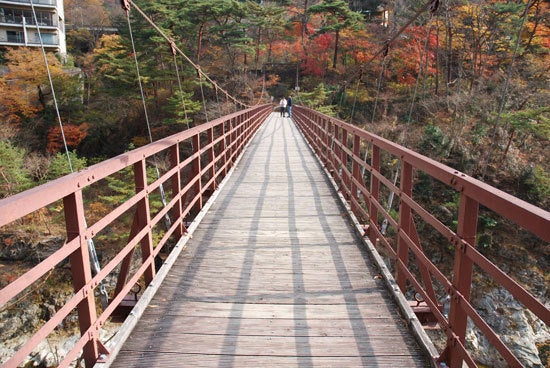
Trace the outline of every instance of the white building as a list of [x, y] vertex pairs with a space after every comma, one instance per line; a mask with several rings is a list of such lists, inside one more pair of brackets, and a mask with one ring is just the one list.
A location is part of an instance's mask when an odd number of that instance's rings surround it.
[[36, 20], [34, 15], [30, 0], [0, 0], [0, 46], [17, 46], [40, 47], [40, 42], [39, 31], [42, 38], [42, 42], [46, 50], [58, 52], [64, 59], [66, 55], [65, 19], [64, 15], [63, 0], [31, 0], [36, 14]]

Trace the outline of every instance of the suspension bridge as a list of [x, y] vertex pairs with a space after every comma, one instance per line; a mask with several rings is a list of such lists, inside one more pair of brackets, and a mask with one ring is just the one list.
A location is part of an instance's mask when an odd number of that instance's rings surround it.
[[[58, 365], [65, 368], [81, 358], [86, 367], [173, 366], [399, 366], [422, 367], [440, 365], [477, 367], [467, 348], [466, 333], [468, 320], [480, 330], [511, 367], [524, 365], [469, 301], [476, 275], [481, 273], [503, 288], [546, 325], [550, 324], [550, 310], [539, 300], [476, 249], [477, 226], [480, 207], [486, 208], [545, 242], [550, 242], [550, 213], [525, 202], [444, 165], [355, 126], [300, 105], [294, 107], [290, 119], [273, 112], [272, 104], [257, 104], [239, 110], [0, 201], [0, 226], [4, 227], [52, 205], [62, 208], [67, 240], [56, 252], [0, 290], [0, 306], [10, 305], [51, 272], [69, 266], [73, 290], [66, 303], [1, 365], [16, 368], [72, 315], [78, 320], [79, 337]], [[414, 197], [415, 174], [421, 172], [457, 193], [460, 200], [455, 227], [446, 224]], [[131, 169], [135, 193], [100, 218], [89, 221], [87, 195], [97, 195], [107, 179], [119, 176]], [[439, 235], [442, 242], [454, 249], [454, 264], [444, 271], [425, 254], [418, 228], [419, 222]], [[100, 267], [94, 266], [94, 244], [120, 226], [127, 226], [127, 238]], [[435, 347], [426, 334], [427, 328], [439, 328], [447, 338], [443, 347]], [[396, 196], [396, 214], [391, 213], [384, 200], [389, 192]], [[121, 319], [116, 335], [105, 338], [104, 329]], [[399, 177], [387, 168], [386, 161], [398, 161]], [[169, 167], [159, 169], [155, 162], [165, 157]], [[174, 54], [181, 52], [167, 37]]]

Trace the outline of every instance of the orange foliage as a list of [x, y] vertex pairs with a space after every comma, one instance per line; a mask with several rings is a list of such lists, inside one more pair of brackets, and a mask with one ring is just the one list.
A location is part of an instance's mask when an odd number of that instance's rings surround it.
[[[32, 119], [41, 108], [39, 100], [38, 87], [39, 86], [47, 83], [47, 75], [42, 53], [37, 50], [33, 50], [29, 48], [21, 48], [8, 51], [5, 55], [8, 72], [4, 76], [0, 77], [0, 119], [5, 122], [16, 125], [23, 119]], [[59, 61], [50, 52], [47, 56], [52, 76], [59, 76], [62, 72]]]
[[[435, 54], [437, 47], [437, 39], [433, 30], [428, 35], [428, 28], [420, 26], [410, 26], [405, 33], [406, 38], [399, 41], [392, 45], [390, 49], [390, 55], [392, 59], [392, 68], [400, 83], [409, 84], [415, 84], [421, 62], [423, 69], [427, 64], [428, 68], [427, 71], [422, 71], [428, 74], [435, 74]], [[428, 60], [426, 63], [426, 56]]]
[[307, 54], [304, 56], [302, 66], [304, 74], [310, 74], [316, 76], [322, 76], [325, 72], [332, 53], [332, 45], [334, 37], [330, 34], [322, 34], [314, 38], [313, 38], [308, 46]]
[[265, 87], [268, 88], [269, 88], [278, 84], [280, 80], [280, 78], [278, 75], [274, 75], [270, 74], [267, 79], [265, 83]]
[[[87, 123], [84, 123], [78, 126], [69, 124], [63, 126], [63, 130], [65, 137], [68, 148], [74, 148], [78, 146], [81, 142], [87, 135], [87, 131], [89, 127]], [[64, 147], [63, 142], [63, 137], [59, 126], [55, 126], [50, 128], [48, 134], [48, 143], [47, 148], [48, 152], [57, 152], [61, 151]]]

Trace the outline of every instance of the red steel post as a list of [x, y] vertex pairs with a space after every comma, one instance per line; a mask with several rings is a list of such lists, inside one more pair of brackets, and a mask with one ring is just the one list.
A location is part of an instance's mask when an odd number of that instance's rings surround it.
[[341, 139], [342, 147], [340, 150], [341, 157], [342, 173], [344, 185], [347, 190], [343, 192], [344, 196], [348, 201], [350, 198], [350, 179], [348, 173], [350, 170], [347, 165], [348, 161], [348, 154], [345, 149], [348, 148], [348, 130], [343, 127], [342, 130], [342, 135]]
[[352, 212], [356, 215], [359, 220], [360, 218], [355, 200], [359, 201], [358, 188], [356, 182], [362, 183], [361, 171], [359, 163], [357, 161], [360, 157], [360, 137], [354, 134], [353, 139], [353, 151], [352, 170], [352, 174], [353, 180], [351, 180], [351, 196], [354, 200], [351, 201], [351, 208]]
[[[178, 169], [175, 174], [171, 178], [171, 182], [172, 194], [173, 198], [179, 198], [175, 204], [172, 209], [172, 216], [178, 224], [175, 230], [174, 235], [177, 239], [181, 238], [186, 231], [182, 216], [182, 209], [184, 204], [182, 202], [182, 197], [180, 196], [181, 184], [181, 170]], [[170, 162], [171, 168], [179, 167], [180, 158], [180, 154], [179, 149], [180, 147], [179, 142], [170, 147]]]
[[[193, 185], [195, 198], [197, 198], [197, 201], [194, 207], [198, 212], [203, 207], [202, 198], [202, 184], [201, 165], [201, 157], [200, 153], [201, 149], [200, 144], [200, 136], [201, 135], [197, 134], [192, 137], [192, 139], [194, 150], [193, 154], [197, 155], [193, 161], [192, 166], [192, 172], [191, 177], [195, 179], [195, 184]], [[234, 137], [231, 142], [235, 142]]]
[[229, 121], [225, 121], [220, 125], [221, 131], [220, 133], [223, 138], [220, 142], [220, 150], [219, 154], [221, 155], [221, 164], [223, 168], [223, 177], [224, 175], [224, 178], [228, 171], [227, 165], [228, 157], [229, 154], [227, 150], [227, 145], [226, 143], [227, 139], [227, 135], [226, 137], [227, 131], [226, 126], [229, 125]]
[[[398, 258], [406, 267], [408, 264], [409, 248], [406, 242], [403, 238], [403, 234], [406, 234], [412, 238], [411, 233], [412, 215], [410, 206], [404, 201], [400, 201], [399, 206], [399, 222], [398, 241], [397, 254]], [[411, 165], [404, 160], [402, 160], [401, 171], [401, 181], [400, 186], [401, 192], [412, 198], [413, 176], [413, 169]], [[398, 285], [404, 294], [406, 291], [406, 275], [403, 271], [398, 262], [396, 269], [397, 276], [396, 279]]]
[[211, 188], [208, 188], [214, 191], [217, 187], [215, 179], [216, 171], [216, 166], [214, 163], [215, 154], [213, 142], [214, 140], [214, 127], [213, 127], [207, 130], [207, 132], [209, 149], [208, 152], [208, 164], [210, 164], [211, 165], [209, 171], [209, 180], [212, 180]]
[[[378, 229], [378, 209], [375, 204], [379, 199], [380, 180], [373, 174], [376, 172], [380, 172], [380, 147], [373, 144], [372, 148], [371, 167], [372, 169], [370, 177], [370, 192], [371, 196], [369, 199], [370, 203], [369, 210], [370, 221], [370, 225]], [[369, 231], [369, 237], [372, 243], [376, 245], [376, 231]]]
[[[136, 212], [138, 227], [140, 229], [148, 228], [147, 235], [141, 239], [142, 262], [144, 263], [153, 256], [153, 245], [151, 229], [149, 225], [151, 220], [149, 202], [149, 196], [147, 195], [136, 204]], [[143, 160], [139, 161], [134, 164], [134, 172], [136, 191], [138, 193], [144, 190], [148, 193], [148, 188], [146, 166], [146, 162], [144, 158]], [[146, 285], [149, 285], [155, 276], [154, 262], [151, 262], [150, 266], [144, 271], [144, 278]]]
[[[451, 294], [451, 301], [449, 317], [449, 322], [455, 335], [463, 344], [465, 343], [467, 323], [467, 316], [460, 306], [461, 300], [460, 295], [469, 303], [471, 290], [473, 261], [466, 254], [466, 246], [459, 240], [455, 250], [455, 260]], [[475, 248], [475, 244], [479, 207], [479, 203], [461, 192], [459, 209], [457, 234], [459, 238], [463, 240], [471, 246]], [[451, 342], [447, 344], [450, 367], [461, 367], [463, 360], [458, 345]]]
[[[77, 191], [63, 198], [67, 237], [67, 243], [76, 238], [80, 238], [80, 248], [70, 256], [70, 260], [74, 292], [76, 294], [90, 282], [92, 277], [91, 270], [86, 231], [82, 194], [82, 191]], [[90, 291], [86, 290], [84, 298], [78, 305], [77, 310], [81, 335], [84, 335], [97, 319], [95, 299], [93, 289]], [[95, 331], [93, 337], [84, 345], [83, 352], [83, 356], [86, 367], [92, 367], [98, 358], [99, 354], [99, 350], [98, 345], [99, 337]]]

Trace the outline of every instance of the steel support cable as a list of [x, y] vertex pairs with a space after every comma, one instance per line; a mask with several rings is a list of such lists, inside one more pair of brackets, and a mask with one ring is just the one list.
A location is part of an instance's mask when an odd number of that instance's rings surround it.
[[181, 101], [184, 113], [184, 117], [188, 130], [190, 127], [185, 100], [183, 90], [182, 84], [177, 61], [177, 52], [175, 48], [175, 43], [174, 45], [173, 40], [170, 44], [171, 46], [171, 50], [173, 55], [174, 65], [176, 73]]
[[[407, 140], [407, 136], [410, 125], [418, 91], [419, 84], [420, 78], [423, 72], [423, 68], [424, 58], [428, 59], [428, 43], [432, 25], [433, 18], [433, 14], [435, 11], [434, 9], [431, 13], [428, 29], [422, 52], [419, 56], [419, 68], [416, 80], [415, 87], [411, 104], [405, 127], [405, 130], [403, 136], [403, 146], [405, 146]], [[395, 191], [390, 191], [386, 208], [386, 212], [390, 213], [395, 195]], [[396, 186], [399, 175], [399, 172], [401, 168], [401, 164], [399, 162], [395, 171], [393, 185]], [[387, 225], [388, 227], [388, 221], [385, 217], [381, 226], [381, 231], [382, 235], [386, 235]]]
[[[174, 66], [176, 73], [181, 101], [184, 113], [184, 118], [186, 123], [187, 129], [190, 129], [189, 119], [188, 117], [184, 94], [180, 76], [179, 71], [177, 60], [177, 52], [175, 48], [175, 44], [172, 40], [170, 43], [172, 55], [173, 55]], [[191, 145], [191, 149], [194, 150], [193, 143], [191, 139], [190, 143]]]
[[[374, 119], [379, 97], [383, 76], [385, 72], [386, 66], [386, 62], [389, 51], [389, 44], [385, 47], [384, 57], [382, 61], [382, 66], [378, 80], [377, 93], [376, 91], [375, 103], [373, 107], [373, 112], [371, 118], [371, 124], [374, 124]], [[366, 148], [363, 161], [366, 163], [368, 156], [368, 151]], [[362, 177], [364, 177], [366, 168], [363, 165], [362, 170]]]
[[[199, 73], [199, 83], [201, 92], [202, 100], [206, 122], [209, 122], [209, 118], [208, 116], [206, 104], [205, 99], [204, 89], [203, 88], [202, 75], [203, 74]], [[199, 69], [200, 71], [200, 68]]]
[[494, 148], [497, 129], [499, 124], [502, 113], [507, 102], [508, 96], [507, 92], [510, 82], [513, 66], [518, 53], [519, 45], [521, 41], [521, 35], [523, 31], [526, 21], [528, 12], [531, 4], [531, 0], [528, 0], [524, 12], [522, 19], [522, 22], [519, 28], [512, 58], [510, 63], [508, 67], [506, 79], [501, 98], [500, 98], [497, 115], [493, 126], [493, 130], [491, 136], [491, 142], [488, 154], [484, 164], [481, 179], [483, 181], [485, 177], [488, 165], [489, 165], [492, 156], [492, 152]]
[[429, 9], [432, 13], [436, 11], [439, 5], [439, 0], [430, 0], [421, 7], [413, 16], [390, 38], [386, 41], [384, 45], [378, 49], [372, 57], [365, 62], [361, 64], [361, 68], [369, 64], [380, 55], [384, 53], [387, 48], [412, 24], [415, 20], [419, 18], [422, 13]]
[[[382, 80], [383, 73], [385, 72], [385, 65], [386, 58], [388, 54], [389, 48], [394, 41], [424, 12], [429, 9], [432, 14], [438, 9], [439, 5], [439, 0], [431, 0], [426, 3], [416, 12], [412, 18], [407, 21], [394, 35], [385, 42], [384, 46], [380, 47], [374, 55], [368, 60], [365, 63], [361, 64], [361, 68], [369, 64], [376, 58], [380, 55], [384, 55], [383, 63], [383, 67], [381, 71], [375, 104], [373, 109], [373, 113], [371, 119], [371, 123], [374, 123], [374, 118], [377, 105], [378, 101], [378, 97]], [[364, 161], [366, 162], [368, 154], [368, 151], [366, 151]], [[364, 176], [365, 168], [363, 167], [362, 171], [362, 175]]]
[[386, 68], [387, 55], [389, 51], [389, 48], [386, 48], [386, 51], [382, 62], [382, 66], [378, 80], [377, 90], [371, 118], [371, 124], [374, 124], [374, 120], [377, 107], [380, 93], [381, 89], [381, 86]]
[[[74, 171], [70, 155], [62, 122], [52, 77], [43, 42], [42, 36], [33, 1], [30, 0], [33, 16], [35, 21], [40, 44], [45, 64], [49, 82], [52, 93], [52, 97], [60, 129], [70, 171], [72, 174]], [[88, 239], [87, 241], [88, 251], [92, 268], [95, 274], [100, 273], [101, 269], [93, 239]], [[108, 305], [108, 294], [104, 285], [100, 280], [98, 286], [99, 288], [101, 301], [103, 309], [106, 309]], [[87, 228], [86, 218], [83, 218], [84, 226]]]
[[360, 73], [360, 78], [358, 78], [355, 88], [354, 98], [353, 102], [352, 109], [350, 116], [350, 124], [353, 124], [353, 119], [355, 111], [357, 100], [358, 91], [360, 83], [361, 78], [361, 74]]
[[[136, 74], [141, 96], [148, 133], [151, 144], [153, 141], [146, 101], [140, 73], [139, 64], [136, 51], [131, 24], [130, 15], [130, 8], [125, 8], [126, 11], [128, 27], [131, 43], [136, 70]], [[165, 208], [167, 204], [163, 183], [159, 184], [159, 191], [161, 196], [161, 200]], [[158, 166], [156, 155], [153, 155], [153, 159], [158, 180], [160, 177], [160, 172]], [[171, 228], [171, 220], [167, 212], [164, 217], [167, 230]]]
[[232, 100], [237, 104], [247, 108], [251, 106], [240, 101], [224, 89], [217, 85], [217, 83], [213, 80], [205, 73], [201, 70], [200, 66], [196, 64], [182, 51], [176, 46], [171, 38], [167, 36], [165, 32], [146, 14], [132, 0], [121, 0], [122, 6], [129, 13], [130, 5], [134, 7], [153, 28], [164, 38], [171, 44], [178, 53], [184, 57], [186, 61], [192, 65], [199, 74], [204, 76], [206, 80], [207, 80], [217, 87]]
[[222, 117], [223, 115], [221, 108], [220, 101], [219, 97], [218, 88], [215, 89], [217, 104], [218, 112], [219, 116], [217, 117]]

